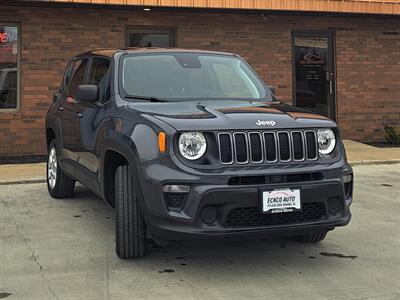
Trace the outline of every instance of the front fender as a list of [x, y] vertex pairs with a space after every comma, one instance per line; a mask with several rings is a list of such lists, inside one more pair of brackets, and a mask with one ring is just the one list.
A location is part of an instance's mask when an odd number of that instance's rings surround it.
[[101, 193], [104, 199], [110, 204], [109, 198], [106, 190], [109, 183], [105, 181], [110, 180], [106, 173], [106, 155], [108, 151], [113, 151], [124, 157], [128, 162], [130, 171], [134, 174], [134, 179], [135, 191], [139, 194], [141, 201], [143, 201], [142, 186], [139, 176], [144, 177], [146, 176], [141, 167], [159, 158], [158, 143], [158, 133], [152, 128], [143, 124], [138, 124], [133, 129], [130, 135], [114, 130], [108, 130], [106, 135], [101, 142], [101, 147], [102, 151], [100, 157], [100, 165], [99, 180], [101, 184]]
[[132, 132], [129, 136], [125, 133], [114, 130], [108, 130], [106, 136], [102, 139], [100, 148], [102, 151], [100, 155], [101, 159], [100, 165], [102, 170], [104, 170], [104, 163], [105, 154], [108, 150], [112, 150], [122, 155], [128, 160], [129, 164], [142, 165], [159, 158], [158, 143], [158, 133], [152, 128], [143, 124], [138, 124], [133, 128]]

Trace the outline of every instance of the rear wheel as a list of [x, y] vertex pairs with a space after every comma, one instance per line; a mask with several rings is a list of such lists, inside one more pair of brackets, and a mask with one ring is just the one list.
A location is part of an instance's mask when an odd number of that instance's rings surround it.
[[133, 178], [128, 166], [127, 165], [118, 167], [115, 177], [115, 194], [116, 230], [116, 251], [119, 257], [126, 259], [139, 258], [145, 256], [146, 238], [146, 231], [145, 224], [143, 220], [139, 205], [138, 197], [134, 190]]
[[47, 185], [49, 193], [52, 197], [57, 198], [66, 198], [72, 195], [74, 190], [75, 182], [72, 178], [68, 177], [62, 170], [58, 160], [57, 151], [55, 140], [53, 140], [50, 144], [48, 151], [47, 168]]
[[299, 242], [308, 243], [316, 243], [321, 241], [324, 240], [327, 235], [327, 232], [322, 232], [320, 233], [311, 234], [307, 235], [304, 235], [296, 237], [296, 238]]

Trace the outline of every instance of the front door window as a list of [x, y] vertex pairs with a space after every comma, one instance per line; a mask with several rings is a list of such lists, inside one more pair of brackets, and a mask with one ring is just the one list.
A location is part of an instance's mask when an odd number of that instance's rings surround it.
[[295, 35], [294, 40], [295, 79], [295, 103], [297, 107], [304, 108], [329, 117], [334, 118], [335, 109], [334, 100], [334, 78], [331, 42], [331, 37], [328, 35]]
[[110, 95], [110, 85], [109, 72], [110, 60], [107, 58], [98, 57], [94, 57], [92, 61], [89, 76], [89, 80], [88, 84], [93, 85], [97, 85], [99, 90], [99, 101], [104, 102], [109, 99]]

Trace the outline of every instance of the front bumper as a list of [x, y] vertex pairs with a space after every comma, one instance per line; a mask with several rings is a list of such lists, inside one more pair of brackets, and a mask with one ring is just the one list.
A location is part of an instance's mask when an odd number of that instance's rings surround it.
[[[153, 236], [167, 240], [175, 240], [220, 237], [255, 236], [269, 237], [301, 235], [331, 230], [338, 226], [343, 226], [349, 223], [351, 217], [350, 206], [352, 199], [352, 188], [353, 182], [343, 183], [343, 176], [352, 174], [352, 169], [346, 162], [323, 167], [314, 165], [309, 167], [255, 170], [225, 172], [220, 174], [194, 174], [160, 165], [150, 165], [143, 172], [146, 176], [141, 177], [141, 184], [143, 195], [141, 206], [147, 226]], [[275, 188], [299, 188], [301, 192], [302, 212], [267, 215], [261, 213], [261, 190]], [[172, 209], [168, 207], [162, 189], [165, 184], [184, 184], [190, 186], [190, 192], [186, 195], [182, 209]], [[247, 178], [253, 176], [273, 176], [283, 179], [261, 184], [254, 184], [244, 181], [239, 184], [231, 178]], [[217, 213], [216, 221], [211, 224], [207, 224], [202, 213], [204, 209], [209, 207], [214, 208]], [[308, 176], [311, 172], [321, 176]], [[293, 177], [297, 181], [289, 181]], [[293, 174], [299, 175], [294, 177], [289, 176]]]

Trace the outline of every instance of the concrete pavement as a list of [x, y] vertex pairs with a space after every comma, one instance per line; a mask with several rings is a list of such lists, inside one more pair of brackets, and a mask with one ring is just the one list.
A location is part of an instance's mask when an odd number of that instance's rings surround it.
[[[345, 140], [344, 142], [347, 154], [348, 160], [351, 165], [377, 164], [400, 163], [400, 147], [386, 148], [379, 148], [349, 140]], [[46, 163], [36, 163], [34, 164], [22, 164], [0, 165], [0, 184], [27, 183], [45, 182], [46, 176]]]
[[249, 299], [400, 299], [400, 233], [398, 229], [400, 210], [400, 176], [399, 165], [355, 166], [355, 200], [352, 207], [353, 219], [347, 227], [339, 228], [330, 233], [325, 241], [317, 245], [300, 244], [288, 239], [247, 241], [191, 242], [173, 244], [165, 249], [151, 246], [150, 253], [143, 259], [132, 261], [120, 260], [114, 252], [114, 228], [113, 211], [101, 200], [84, 188], [79, 187], [71, 200], [55, 200], [48, 196], [45, 184], [0, 185], [0, 298], [17, 299]]

